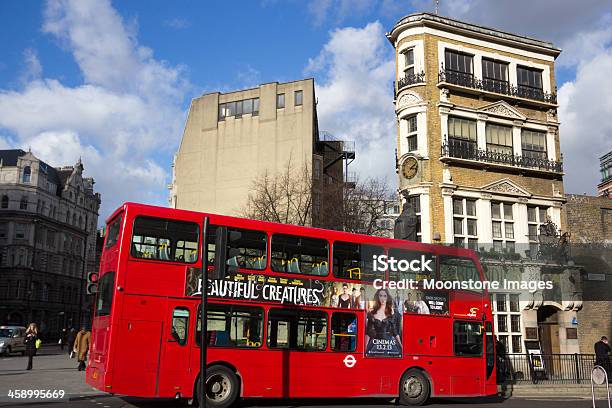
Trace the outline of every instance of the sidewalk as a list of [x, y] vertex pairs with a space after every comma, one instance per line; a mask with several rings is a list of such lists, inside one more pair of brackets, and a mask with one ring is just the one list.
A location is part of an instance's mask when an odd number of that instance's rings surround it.
[[[519, 398], [555, 398], [568, 397], [585, 398], [592, 399], [592, 391], [590, 382], [585, 384], [519, 384], [521, 385], [513, 384], [504, 385], [507, 387], [503, 395]], [[597, 399], [607, 399], [606, 386], [595, 386], [595, 395]]]
[[27, 357], [15, 355], [0, 358], [0, 407], [14, 406], [17, 401], [8, 397], [9, 391], [22, 390], [63, 390], [65, 394], [64, 400], [75, 397], [102, 394], [85, 383], [85, 371], [77, 371], [78, 360], [69, 358], [66, 352], [61, 352], [58, 345], [42, 345], [34, 359], [32, 371], [26, 371]]

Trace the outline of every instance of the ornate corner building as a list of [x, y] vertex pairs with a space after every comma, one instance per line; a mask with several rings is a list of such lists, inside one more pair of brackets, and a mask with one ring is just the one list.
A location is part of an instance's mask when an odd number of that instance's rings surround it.
[[0, 324], [26, 325], [30, 322], [36, 322], [46, 338], [57, 340], [56, 336], [63, 327], [76, 326], [88, 320], [91, 308], [85, 295], [85, 273], [97, 271], [96, 254], [98, 212], [101, 200], [100, 195], [94, 191], [94, 180], [83, 176], [84, 167], [80, 159], [74, 166], [52, 167], [29, 152], [17, 150], [0, 150]]
[[543, 353], [571, 353], [579, 351], [573, 323], [581, 303], [578, 285], [565, 285], [566, 279], [579, 277], [578, 270], [562, 263], [534, 259], [541, 253], [542, 231], [549, 231], [554, 224], [553, 241], [561, 238], [557, 231], [568, 231], [564, 214], [563, 167], [559, 141], [554, 63], [561, 51], [548, 42], [425, 13], [409, 15], [399, 20], [387, 35], [396, 52], [395, 107], [398, 127], [397, 154], [398, 190], [403, 206], [411, 205], [420, 220], [418, 239], [424, 242], [445, 243], [474, 249], [491, 256], [482, 258], [490, 279], [514, 278], [532, 280], [552, 279], [555, 283], [555, 294], [548, 291], [527, 295], [511, 291], [492, 294], [497, 332], [510, 353], [522, 353], [527, 340], [540, 341]]

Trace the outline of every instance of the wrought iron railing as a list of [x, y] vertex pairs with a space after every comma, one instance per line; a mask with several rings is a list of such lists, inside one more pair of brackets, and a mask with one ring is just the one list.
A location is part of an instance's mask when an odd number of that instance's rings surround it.
[[530, 168], [541, 170], [561, 173], [563, 169], [562, 161], [557, 161], [534, 157], [521, 156], [486, 150], [478, 149], [474, 143], [451, 142], [443, 144], [441, 151], [442, 157], [460, 158], [482, 162], [508, 165], [517, 167]]
[[410, 85], [419, 84], [425, 83], [425, 72], [421, 71], [420, 73], [411, 74], [407, 74], [402, 78], [401, 78], [396, 82], [394, 81], [393, 85], [394, 95], [397, 96], [398, 91], [402, 88]]
[[517, 383], [526, 382], [552, 384], [556, 383], [575, 384], [583, 383], [590, 384], [590, 375], [595, 363], [595, 355], [591, 354], [546, 354], [540, 355], [516, 354], [509, 354], [504, 357], [497, 356], [497, 374], [498, 382], [506, 382]]
[[441, 70], [439, 73], [438, 83], [444, 82], [465, 87], [514, 97], [518, 97], [553, 104], [557, 104], [557, 97], [556, 93], [551, 93], [545, 92], [541, 89], [523, 86], [511, 86], [508, 82], [492, 79], [481, 79], [475, 78], [473, 74], [447, 70]]

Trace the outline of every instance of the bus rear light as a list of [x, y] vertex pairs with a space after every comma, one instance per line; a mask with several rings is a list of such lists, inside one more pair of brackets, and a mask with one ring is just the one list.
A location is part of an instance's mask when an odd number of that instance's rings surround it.
[[113, 387], [110, 385], [106, 385], [105, 388], [110, 389]]

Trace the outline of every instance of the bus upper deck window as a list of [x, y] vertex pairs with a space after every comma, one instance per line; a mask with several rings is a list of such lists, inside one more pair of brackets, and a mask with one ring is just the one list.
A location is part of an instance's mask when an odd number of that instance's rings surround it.
[[385, 270], [374, 270], [373, 258], [378, 256], [384, 254], [384, 248], [382, 247], [356, 243], [335, 241], [333, 244], [333, 266], [334, 276], [339, 278], [360, 280], [371, 282], [377, 279], [385, 279]]
[[198, 249], [199, 227], [197, 223], [147, 217], [137, 217], [134, 224], [131, 246], [131, 255], [136, 258], [186, 263], [195, 263], [198, 259]]
[[481, 281], [479, 272], [473, 260], [469, 258], [453, 256], [443, 255], [440, 258], [440, 280], [445, 281], [467, 281], [471, 280], [475, 282]]
[[323, 276], [328, 275], [328, 242], [323, 239], [299, 236], [280, 234], [276, 234], [272, 236], [271, 245], [271, 267], [273, 271], [282, 272]]

